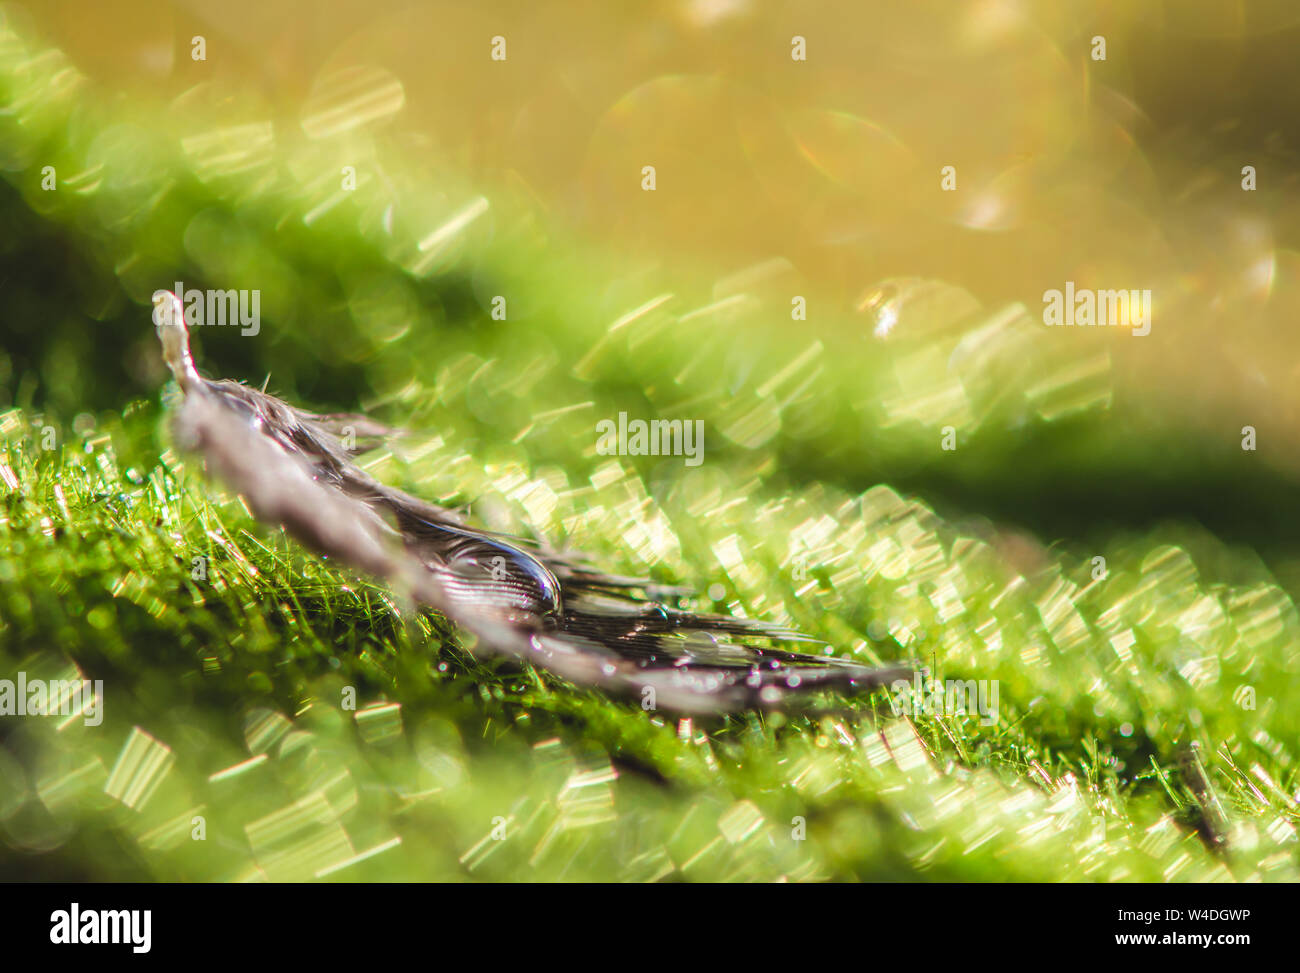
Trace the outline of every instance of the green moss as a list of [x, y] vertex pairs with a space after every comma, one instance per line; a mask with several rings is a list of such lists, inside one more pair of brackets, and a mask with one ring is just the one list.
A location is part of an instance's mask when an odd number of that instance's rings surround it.
[[[1260, 549], [1292, 551], [1289, 483], [1162, 418], [1116, 410], [1108, 375], [1074, 359], [1015, 316], [935, 299], [922, 334], [873, 344], [855, 319], [817, 340], [792, 332], [780, 302], [743, 312], [684, 271], [670, 280], [540, 235], [535, 213], [504, 190], [447, 252], [418, 246], [475, 196], [449, 169], [408, 166], [387, 146], [388, 188], [373, 179], [322, 213], [335, 184], [297, 178], [315, 153], [332, 157], [351, 146], [286, 143], [260, 164], [226, 173], [139, 125], [94, 138], [121, 119], [58, 76], [59, 62], [8, 31], [0, 41], [0, 95], [25, 109], [0, 117], [10, 187], [1, 194], [8, 265], [0, 481], [0, 677], [103, 680], [104, 721], [0, 717], [0, 839], [14, 868], [39, 877], [214, 879], [770, 880], [815, 878], [1296, 880], [1297, 612]], [[170, 453], [148, 295], [174, 282], [262, 289], [264, 321], [258, 337], [201, 328], [199, 367], [337, 410], [367, 406], [413, 433], [368, 461], [374, 474], [437, 500], [471, 503], [475, 519], [499, 530], [540, 533], [590, 552], [607, 568], [721, 591], [717, 607], [794, 624], [862, 660], [920, 659], [941, 679], [998, 680], [998, 717], [893, 713], [890, 695], [828, 701], [834, 715], [745, 714], [685, 721], [560, 682], [544, 672], [477, 658], [444, 623], [396, 603], [389, 593], [298, 551]], [[704, 419], [706, 463], [595, 456], [595, 421], [622, 412]], [[1208, 814], [1178, 760], [1195, 741], [1229, 825], [1227, 852], [1211, 850], [1198, 834]], [[1187, 523], [1229, 481], [1254, 511], [1206, 531]], [[952, 365], [964, 338], [1001, 320], [1008, 337], [977, 367]], [[38, 189], [46, 160], [74, 176], [71, 192]], [[1010, 510], [1055, 546], [992, 525]], [[1134, 528], [1169, 499], [1170, 525]], [[1116, 517], [1112, 496], [1136, 498], [1133, 518]], [[947, 424], [962, 442], [955, 454], [938, 449]], [[491, 318], [494, 295], [507, 296], [507, 320]], [[1094, 482], [1102, 499], [1065, 506]], [[405, 216], [385, 222], [391, 192]]]

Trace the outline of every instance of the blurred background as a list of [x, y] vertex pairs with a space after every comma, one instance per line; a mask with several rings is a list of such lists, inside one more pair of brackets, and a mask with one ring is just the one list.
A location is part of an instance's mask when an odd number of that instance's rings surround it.
[[[1102, 403], [1110, 413], [1114, 456], [1083, 486], [1073, 474], [1049, 485], [1065, 516], [1092, 498], [1118, 519], [1182, 510], [1262, 541], [1296, 528], [1220, 465], [1216, 451], [1237, 448], [1243, 424], [1260, 430], [1258, 476], [1295, 475], [1300, 449], [1292, 333], [1300, 298], [1297, 42], [1300, 14], [1287, 0], [1116, 3], [997, 0], [844, 6], [704, 0], [592, 10], [577, 4], [338, 3], [329, 5], [179, 2], [33, 3], [10, 7], [6, 16], [64, 50], [79, 79], [78, 97], [116, 106], [123, 117], [87, 139], [84, 180], [121, 190], [118, 204], [167, 208], [155, 192], [175, 153], [220, 197], [276, 192], [278, 236], [297, 226], [372, 218], [385, 236], [447, 232], [403, 266], [416, 281], [461, 274], [479, 311], [489, 307], [489, 277], [541, 275], [539, 250], [594, 255], [584, 280], [542, 281], [514, 307], [519, 320], [573, 287], [599, 294], [641, 278], [767, 301], [767, 316], [744, 327], [791, 330], [868, 367], [886, 340], [902, 342], [973, 312], [1022, 303], [1035, 318], [1049, 287], [1131, 287], [1153, 291], [1154, 330], [1138, 341], [1121, 329], [1067, 329], [1050, 335], [1076, 386], [1050, 416]], [[160, 379], [147, 335], [122, 347], [116, 323], [100, 327], [95, 372], [70, 385], [59, 372], [80, 355], [44, 319], [77, 305], [94, 319], [116, 321], [122, 292], [137, 302], [172, 272], [211, 286], [263, 287], [269, 316], [285, 322], [309, 306], [290, 268], [234, 255], [256, 221], [246, 212], [227, 222], [220, 206], [172, 217], [180, 251], [152, 261], [106, 253], [118, 280], [51, 282], [47, 256], [9, 232], [10, 258], [32, 266], [10, 277], [9, 307], [61, 297], [39, 315], [10, 314], [6, 390], [79, 410], [83, 381], [99, 407]], [[327, 379], [350, 363], [343, 336], [267, 360], [288, 392], [335, 399], [356, 382]], [[1171, 454], [1159, 463], [1124, 437], [1155, 422]], [[336, 212], [341, 167], [354, 166], [365, 203]], [[980, 503], [1032, 516], [1021, 496], [1004, 503], [1002, 483], [980, 485]], [[808, 320], [794, 324], [775, 315], [795, 293], [808, 298]], [[257, 354], [228, 341], [211, 353], [246, 368]], [[512, 267], [490, 266], [484, 246], [510, 243]], [[36, 210], [50, 207], [30, 180], [13, 187]], [[957, 191], [941, 191], [942, 167], [954, 166]], [[1242, 166], [1254, 166], [1257, 189], [1242, 191]], [[1185, 481], [1198, 472], [1208, 490], [1203, 502]], [[656, 167], [656, 190], [641, 189], [645, 165]], [[792, 60], [792, 38], [804, 37], [807, 60]], [[290, 341], [274, 323], [262, 344]], [[1096, 36], [1105, 38], [1105, 60], [1093, 59]], [[203, 37], [205, 60], [194, 61], [194, 38]]]

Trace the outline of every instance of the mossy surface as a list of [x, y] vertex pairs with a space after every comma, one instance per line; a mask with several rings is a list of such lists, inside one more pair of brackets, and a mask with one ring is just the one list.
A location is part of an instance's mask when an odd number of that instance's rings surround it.
[[[0, 717], [0, 858], [9, 877], [186, 880], [737, 880], [816, 879], [1296, 881], [1299, 618], [1285, 576], [1295, 542], [1288, 477], [1244, 462], [1237, 442], [1199, 439], [1175, 418], [1117, 407], [1108, 361], [1052, 341], [1017, 308], [988, 309], [936, 283], [912, 295], [916, 329], [879, 342], [862, 318], [814, 339], [790, 327], [788, 296], [721, 290], [684, 272], [638, 270], [545, 234], [527, 199], [458, 184], [450, 171], [400, 162], [403, 149], [360, 134], [262, 152], [245, 137], [218, 154], [96, 101], [60, 55], [0, 28], [0, 146], [8, 183], [0, 192], [5, 291], [0, 423], [0, 678], [102, 680], [102, 719]], [[231, 280], [262, 293], [260, 333], [201, 328], [196, 341], [201, 370], [268, 386], [299, 405], [369, 411], [411, 433], [366, 459], [373, 474], [441, 502], [468, 504], [477, 523], [582, 549], [608, 569], [694, 586], [697, 606], [791, 623], [862, 661], [918, 660], [937, 678], [997, 682], [996, 715], [900, 711], [901, 693], [822, 701], [834, 715], [754, 714], [692, 721], [569, 685], [530, 668], [479, 659], [442, 620], [410, 611], [383, 589], [300, 551], [172, 451], [148, 297], [161, 286], [213, 287]], [[597, 456], [595, 424], [618, 414], [705, 420], [706, 459]], [[344, 194], [326, 161], [382, 158], [385, 175]], [[59, 192], [39, 188], [45, 164], [63, 173]], [[950, 426], [960, 448], [940, 448]]]

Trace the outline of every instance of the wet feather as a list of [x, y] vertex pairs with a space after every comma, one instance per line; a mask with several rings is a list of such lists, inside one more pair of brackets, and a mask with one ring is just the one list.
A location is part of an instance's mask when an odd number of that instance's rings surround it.
[[213, 475], [243, 496], [258, 519], [281, 527], [306, 546], [393, 586], [398, 592], [438, 612], [475, 637], [475, 651], [500, 653], [539, 666], [575, 683], [647, 699], [653, 690], [654, 707], [693, 713], [788, 706], [817, 689], [863, 691], [910, 675], [911, 669], [868, 667], [835, 658], [803, 654], [779, 645], [817, 640], [760, 621], [680, 610], [659, 600], [681, 595], [683, 590], [599, 571], [580, 555], [553, 550], [541, 542], [501, 535], [472, 526], [458, 513], [379, 482], [354, 464], [352, 457], [393, 432], [361, 414], [313, 414], [238, 382], [202, 378], [191, 359], [183, 314], [176, 296], [164, 290], [155, 296], [155, 320], [166, 360], [182, 393], [172, 426], [179, 446], [202, 457]]

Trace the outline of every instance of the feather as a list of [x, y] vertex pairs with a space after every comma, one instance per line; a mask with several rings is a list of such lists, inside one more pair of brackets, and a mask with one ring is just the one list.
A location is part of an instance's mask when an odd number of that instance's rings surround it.
[[281, 527], [305, 546], [391, 585], [398, 592], [435, 611], [475, 637], [474, 651], [499, 653], [540, 667], [575, 683], [649, 700], [658, 708], [693, 713], [781, 707], [821, 687], [860, 692], [912, 674], [907, 667], [875, 668], [763, 644], [819, 641], [760, 621], [678, 610], [656, 599], [682, 595], [684, 590], [601, 572], [578, 555], [552, 550], [543, 543], [501, 535], [468, 525], [460, 514], [378, 482], [351, 460], [364, 447], [344, 446], [345, 429], [369, 443], [394, 432], [361, 415], [310, 413], [241, 383], [203, 378], [194, 367], [180, 301], [169, 291], [155, 294], [155, 320], [164, 356], [182, 393], [172, 430], [181, 449], [200, 455], [213, 475], [244, 497], [258, 520]]

